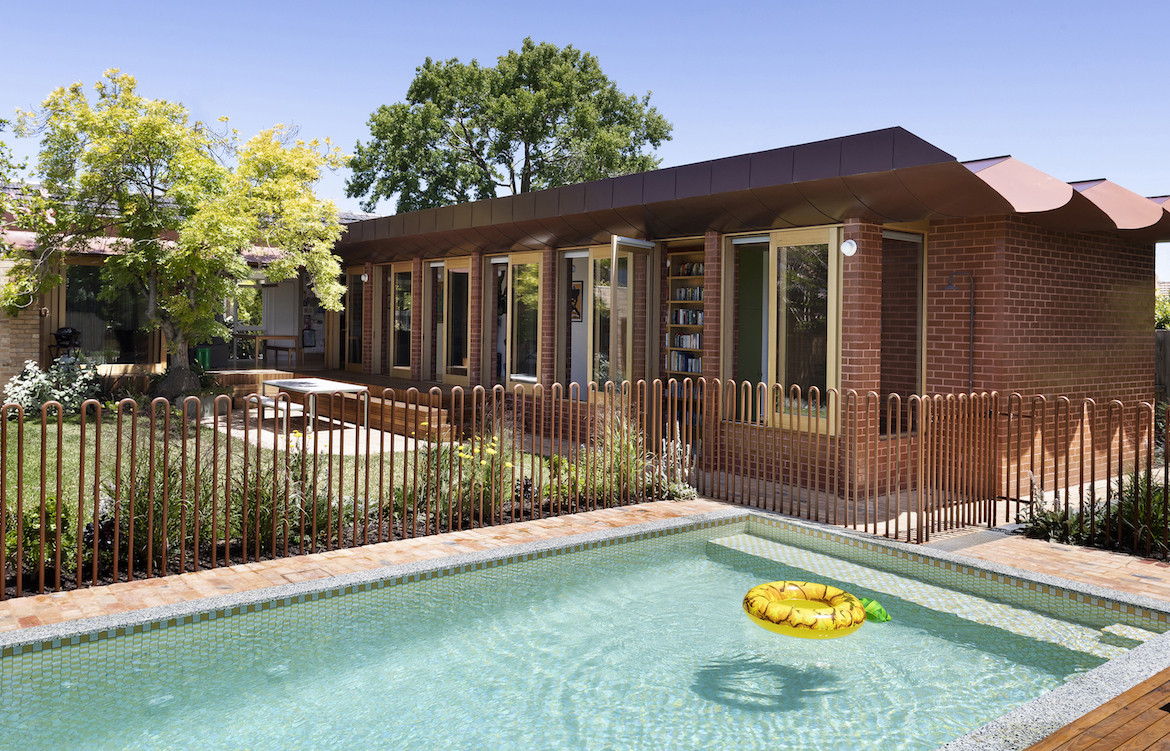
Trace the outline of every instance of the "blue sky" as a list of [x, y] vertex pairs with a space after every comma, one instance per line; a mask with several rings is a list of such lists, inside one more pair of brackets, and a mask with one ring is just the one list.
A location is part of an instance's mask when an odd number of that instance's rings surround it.
[[[667, 166], [900, 125], [964, 160], [1009, 153], [1065, 181], [1106, 177], [1142, 195], [1170, 194], [1170, 98], [1165, 80], [1170, 2], [1078, 2], [741, 2], [723, 8], [709, 2], [352, 2], [106, 2], [98, 4], [68, 1], [54, 3], [5, 3], [0, 14], [7, 30], [0, 65], [0, 117], [37, 105], [54, 87], [80, 80], [90, 86], [109, 66], [133, 73], [144, 95], [184, 102], [199, 119], [227, 115], [245, 136], [278, 122], [299, 125], [303, 137], [330, 137], [347, 151], [367, 136], [366, 121], [377, 105], [401, 101], [418, 65], [426, 58], [492, 61], [526, 37], [590, 51], [625, 92], [652, 93], [652, 102], [675, 125], [674, 138], [657, 152]], [[344, 208], [357, 209], [357, 200], [344, 197], [344, 174], [326, 176], [318, 191]], [[1170, 280], [1170, 246], [1158, 250], [1158, 276]], [[32, 155], [36, 145], [4, 137], [19, 154]]]

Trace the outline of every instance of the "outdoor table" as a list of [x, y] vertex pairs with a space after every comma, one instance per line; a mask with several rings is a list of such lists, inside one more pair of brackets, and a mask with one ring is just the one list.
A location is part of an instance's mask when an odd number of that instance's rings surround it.
[[[253, 357], [255, 369], [260, 367], [261, 347], [261, 341], [266, 342], [276, 340], [293, 341], [294, 345], [289, 348], [295, 350], [297, 361], [297, 367], [303, 367], [303, 349], [300, 334], [270, 334], [259, 331], [237, 331], [232, 334], [235, 339], [252, 340], [254, 344]], [[266, 360], [268, 347], [266, 344], [263, 352]]]
[[[305, 398], [305, 404], [309, 415], [307, 431], [312, 429], [316, 426], [318, 396], [322, 394], [330, 395], [334, 393], [351, 394], [359, 394], [368, 391], [368, 386], [319, 378], [297, 378], [293, 379], [280, 379], [264, 381], [262, 385], [261, 397], [270, 386], [276, 388], [278, 393], [282, 391], [286, 392], [303, 394]], [[366, 398], [364, 408], [364, 423], [368, 428], [369, 416], [369, 399]]]

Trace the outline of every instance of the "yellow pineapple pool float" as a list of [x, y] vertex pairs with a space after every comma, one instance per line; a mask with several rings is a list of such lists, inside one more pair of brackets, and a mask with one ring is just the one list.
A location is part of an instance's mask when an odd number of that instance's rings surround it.
[[786, 635], [804, 638], [835, 638], [853, 633], [863, 625], [866, 619], [866, 609], [858, 598], [838, 588], [819, 583], [792, 581], [779, 581], [759, 585], [748, 591], [743, 600], [744, 610], [752, 621], [767, 630]]

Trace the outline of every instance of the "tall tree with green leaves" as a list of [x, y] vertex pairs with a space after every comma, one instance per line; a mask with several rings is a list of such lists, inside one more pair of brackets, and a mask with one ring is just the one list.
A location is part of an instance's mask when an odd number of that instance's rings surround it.
[[371, 141], [357, 144], [346, 194], [363, 198], [364, 209], [373, 211], [379, 201], [396, 198], [399, 212], [530, 191], [657, 168], [659, 160], [645, 150], [649, 146], [656, 148], [671, 137], [672, 126], [649, 102], [649, 94], [640, 97], [623, 93], [602, 71], [596, 58], [571, 46], [560, 48], [526, 38], [519, 52], [514, 50], [499, 58], [496, 67], [483, 67], [474, 59], [468, 65], [454, 59], [439, 63], [427, 57], [408, 90], [406, 101], [379, 107], [369, 118]]
[[192, 119], [184, 105], [140, 96], [133, 76], [110, 69], [95, 86], [96, 96], [92, 102], [79, 82], [53, 91], [37, 111], [19, 113], [17, 134], [42, 136], [36, 171], [43, 190], [26, 199], [25, 214], [37, 235], [36, 251], [7, 251], [16, 262], [0, 295], [0, 302], [9, 313], [31, 304], [45, 290], [61, 282], [63, 255], [86, 250], [95, 238], [104, 238], [115, 252], [103, 263], [103, 295], [110, 301], [128, 293], [143, 299], [148, 326], [163, 331], [172, 358], [158, 393], [171, 397], [198, 387], [188, 365], [188, 346], [229, 334], [219, 318], [225, 299], [235, 298], [240, 281], [250, 276], [249, 255], [263, 257], [270, 280], [290, 278], [303, 268], [324, 308], [341, 309], [340, 262], [331, 252], [342, 231], [334, 203], [316, 198], [313, 189], [323, 167], [342, 167], [345, 158], [328, 142], [294, 140], [292, 131], [279, 125], [242, 142], [235, 130], [216, 130]]

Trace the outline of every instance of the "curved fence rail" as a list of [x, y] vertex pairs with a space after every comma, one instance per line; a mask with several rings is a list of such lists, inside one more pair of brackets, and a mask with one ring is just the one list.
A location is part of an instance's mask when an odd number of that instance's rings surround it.
[[403, 390], [323, 394], [311, 410], [291, 396], [199, 399], [85, 403], [71, 414], [55, 401], [28, 415], [15, 403], [0, 407], [0, 537], [5, 543], [3, 597], [155, 576], [676, 497], [696, 491], [712, 498], [913, 542], [954, 529], [1032, 518], [1072, 540], [1164, 556], [1167, 549], [1166, 464], [1152, 406], [991, 393], [899, 396], [699, 379], [503, 389]]

